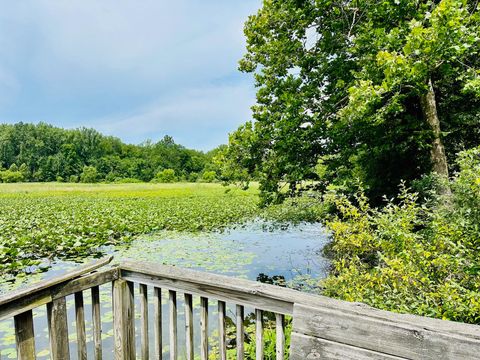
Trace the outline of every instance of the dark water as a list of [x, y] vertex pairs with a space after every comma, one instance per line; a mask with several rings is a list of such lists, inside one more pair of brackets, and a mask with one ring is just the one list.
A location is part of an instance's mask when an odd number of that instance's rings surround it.
[[[303, 224], [281, 228], [271, 226], [265, 223], [256, 222], [224, 232], [192, 234], [164, 232], [139, 238], [127, 246], [104, 249], [115, 256], [115, 262], [125, 259], [174, 265], [238, 277], [277, 283], [304, 291], [316, 291], [318, 279], [327, 276], [328, 260], [322, 256], [321, 251], [328, 241], [328, 235], [320, 224]], [[111, 353], [113, 342], [112, 336], [111, 285], [107, 284], [101, 287], [102, 313], [102, 335], [105, 359], [112, 358]], [[79, 265], [69, 262], [59, 261], [54, 263], [48, 272], [28, 276], [19, 280], [14, 284], [0, 284], [0, 288], [3, 292], [56, 276]], [[49, 358], [48, 343], [48, 334], [44, 307], [34, 310], [37, 355], [39, 359]], [[16, 359], [13, 321], [2, 321], [0, 325], [0, 352], [2, 359]], [[72, 359], [76, 359], [76, 341], [73, 305], [73, 297], [69, 296], [67, 300]], [[86, 326], [89, 357], [93, 354], [91, 331], [91, 294], [87, 291], [85, 295]], [[178, 307], [179, 311], [178, 329], [184, 328], [183, 303], [179, 297]], [[164, 328], [165, 354], [168, 354], [167, 316], [164, 316], [165, 324]], [[179, 331], [179, 351], [182, 358], [183, 331]], [[215, 316], [211, 316], [211, 329], [215, 328]], [[215, 314], [217, 305], [212, 302], [211, 314]], [[165, 291], [163, 303], [168, 304], [167, 295]], [[149, 299], [153, 297], [153, 290], [150, 289]], [[168, 308], [165, 304], [163, 311], [167, 314]], [[233, 309], [228, 308], [228, 312], [233, 316]], [[198, 304], [199, 300], [194, 297], [194, 302]]]

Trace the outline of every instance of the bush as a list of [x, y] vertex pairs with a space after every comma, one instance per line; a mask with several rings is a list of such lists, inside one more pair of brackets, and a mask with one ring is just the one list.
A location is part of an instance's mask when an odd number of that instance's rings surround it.
[[451, 197], [437, 197], [436, 201], [420, 204], [417, 194], [402, 188], [396, 201], [388, 201], [382, 209], [371, 208], [361, 190], [353, 200], [338, 196], [335, 202], [339, 214], [327, 223], [333, 234], [333, 241], [330, 247], [333, 268], [331, 276], [322, 282], [324, 294], [350, 301], [359, 301], [383, 309], [472, 323], [480, 325], [480, 257], [477, 252], [480, 247], [480, 147], [460, 154], [458, 161], [459, 171], [450, 183]]
[[202, 178], [203, 182], [205, 182], [210, 183], [215, 181], [216, 179], [216, 172], [214, 171], [205, 171], [203, 174]]
[[72, 175], [70, 176], [68, 181], [71, 183], [78, 183], [79, 181], [79, 177], [76, 175]]
[[197, 182], [199, 178], [199, 174], [195, 172], [193, 172], [188, 175], [188, 181], [191, 182]]
[[158, 172], [153, 180], [153, 182], [167, 183], [172, 183], [176, 181], [177, 179], [175, 173], [176, 172], [172, 169], [165, 169], [159, 172]]
[[82, 174], [80, 176], [80, 181], [84, 183], [94, 183], [98, 182], [99, 178], [97, 170], [94, 166], [84, 166]]
[[3, 170], [5, 171], [0, 171], [0, 180], [5, 183], [13, 183], [20, 182], [24, 181], [24, 176], [21, 171]]

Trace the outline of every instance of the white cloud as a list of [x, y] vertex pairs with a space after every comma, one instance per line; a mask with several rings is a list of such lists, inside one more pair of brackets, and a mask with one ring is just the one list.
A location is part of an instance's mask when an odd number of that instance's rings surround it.
[[205, 148], [226, 141], [227, 133], [246, 120], [254, 101], [252, 78], [237, 74], [237, 62], [244, 52], [243, 22], [260, 6], [260, 0], [178, 0], [174, 1], [160, 0], [25, 0], [4, 3], [0, 15], [0, 105], [0, 118], [4, 121], [48, 121], [64, 127], [91, 126], [113, 133], [123, 139], [137, 142], [154, 131], [152, 138], [164, 132], [172, 135], [179, 142]]
[[[228, 133], [251, 117], [250, 107], [253, 102], [254, 94], [248, 83], [243, 82], [235, 85], [226, 85], [212, 86], [190, 89], [185, 92], [161, 98], [148, 106], [133, 113], [127, 114], [121, 114], [108, 118], [98, 119], [91, 125], [98, 124], [94, 127], [108, 134], [122, 136], [132, 142], [137, 142], [149, 138], [153, 140], [158, 140], [167, 134], [173, 136], [177, 142], [191, 147], [208, 150], [228, 140]], [[185, 133], [185, 129], [189, 129], [188, 133]]]

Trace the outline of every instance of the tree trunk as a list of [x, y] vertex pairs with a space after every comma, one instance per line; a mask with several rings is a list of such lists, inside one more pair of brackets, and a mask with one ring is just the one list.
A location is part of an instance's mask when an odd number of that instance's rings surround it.
[[441, 139], [441, 135], [440, 124], [436, 106], [435, 95], [431, 79], [429, 79], [427, 84], [428, 88], [427, 92], [419, 97], [424, 117], [432, 129], [434, 137], [432, 144], [431, 155], [431, 159], [433, 167], [433, 171], [441, 177], [448, 179], [448, 166], [443, 143]]

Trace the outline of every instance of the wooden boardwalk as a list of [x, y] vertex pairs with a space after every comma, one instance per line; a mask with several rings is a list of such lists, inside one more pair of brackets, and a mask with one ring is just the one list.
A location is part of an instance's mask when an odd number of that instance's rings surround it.
[[[124, 263], [114, 266], [107, 265], [111, 259], [102, 259], [67, 274], [0, 297], [0, 320], [14, 318], [18, 359], [27, 360], [36, 358], [33, 309], [46, 305], [47, 312], [51, 359], [70, 360], [68, 329], [67, 312], [66, 296], [73, 295], [75, 300], [76, 346], [78, 359], [161, 359], [168, 354], [169, 359], [208, 359], [212, 330], [216, 330], [217, 358], [227, 360], [227, 343], [226, 330], [227, 308], [235, 309], [234, 320], [236, 327], [236, 359], [245, 359], [245, 340], [244, 322], [246, 310], [253, 309], [255, 313], [256, 360], [264, 359], [264, 321], [266, 313], [273, 313], [276, 325], [276, 359], [429, 359], [480, 359], [480, 326], [399, 314], [377, 310], [362, 304], [345, 302], [257, 282], [149, 263]], [[112, 283], [114, 346], [114, 351], [106, 353], [102, 347], [99, 285]], [[87, 353], [87, 340], [83, 294], [90, 290], [92, 299], [92, 330], [88, 337], [93, 339], [93, 353]], [[290, 350], [285, 348], [285, 316], [293, 318]], [[214, 301], [218, 310], [216, 329], [209, 329], [209, 307]], [[185, 327], [179, 330], [177, 300], [183, 295]], [[162, 319], [168, 316], [168, 352], [164, 352], [163, 325]], [[162, 292], [168, 293], [168, 314], [162, 314]], [[199, 322], [194, 321], [194, 297], [199, 299]], [[184, 332], [185, 344], [179, 353], [179, 331]], [[200, 333], [200, 348], [194, 348], [194, 334]], [[139, 297], [139, 309], [135, 309], [135, 296]], [[153, 288], [153, 299], [147, 296], [149, 288]], [[135, 330], [135, 314], [141, 319]], [[153, 304], [153, 316], [148, 316]]]

